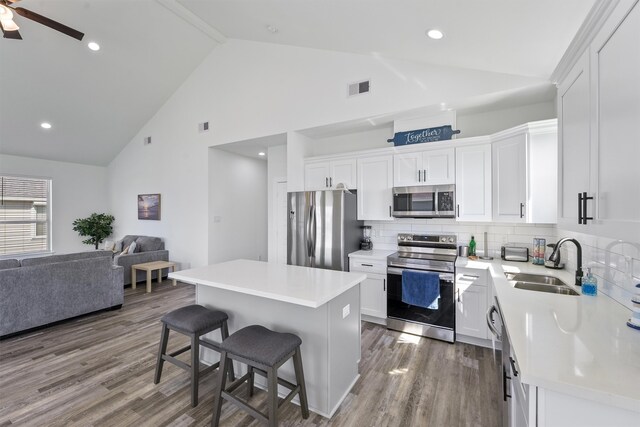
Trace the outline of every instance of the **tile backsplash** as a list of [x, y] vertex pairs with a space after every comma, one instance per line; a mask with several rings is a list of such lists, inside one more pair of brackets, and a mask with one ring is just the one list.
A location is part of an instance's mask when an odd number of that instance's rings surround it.
[[[484, 240], [484, 231], [488, 233], [488, 252], [495, 258], [500, 258], [500, 247], [506, 243], [512, 243], [528, 247], [532, 255], [534, 237], [545, 238], [548, 243], [554, 243], [562, 237], [571, 237], [580, 242], [583, 252], [583, 268], [586, 274], [586, 268], [591, 267], [593, 274], [597, 276], [599, 292], [604, 293], [631, 310], [631, 297], [635, 291], [635, 284], [640, 283], [640, 242], [626, 242], [558, 229], [554, 224], [468, 223], [459, 223], [454, 220], [440, 219], [398, 219], [393, 222], [379, 221], [366, 221], [365, 224], [372, 226], [372, 241], [376, 249], [396, 249], [397, 233], [448, 233], [457, 235], [458, 245], [467, 245], [473, 235], [477, 243], [477, 252], [482, 255]], [[561, 256], [567, 270], [576, 270], [576, 246], [567, 242], [562, 248]]]

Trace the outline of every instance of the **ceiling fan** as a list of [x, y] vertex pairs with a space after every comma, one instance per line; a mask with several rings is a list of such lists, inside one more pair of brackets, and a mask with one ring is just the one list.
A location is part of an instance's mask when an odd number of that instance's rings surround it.
[[0, 27], [2, 30], [4, 38], [22, 40], [18, 26], [13, 20], [13, 11], [23, 17], [39, 23], [46, 26], [63, 33], [78, 40], [82, 40], [85, 34], [60, 23], [21, 7], [13, 7], [13, 3], [16, 3], [20, 0], [0, 0]]

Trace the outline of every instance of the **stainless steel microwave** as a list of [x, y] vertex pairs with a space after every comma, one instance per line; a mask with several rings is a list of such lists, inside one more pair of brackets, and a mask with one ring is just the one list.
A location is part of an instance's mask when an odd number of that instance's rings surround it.
[[425, 186], [393, 187], [393, 216], [400, 218], [455, 218], [455, 185], [438, 185], [436, 186]]

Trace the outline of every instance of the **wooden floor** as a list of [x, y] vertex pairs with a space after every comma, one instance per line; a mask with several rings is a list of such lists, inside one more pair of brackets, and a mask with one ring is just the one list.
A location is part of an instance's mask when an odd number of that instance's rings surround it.
[[[190, 407], [189, 380], [187, 372], [166, 363], [160, 385], [153, 385], [153, 373], [160, 330], [159, 317], [168, 311], [194, 302], [194, 287], [183, 283], [174, 288], [168, 282], [154, 286], [152, 294], [146, 294], [143, 285], [136, 290], [126, 289], [125, 304], [122, 310], [90, 315], [0, 342], [0, 425], [57, 426], [204, 426], [210, 423], [213, 402], [212, 389], [217, 371], [200, 378], [200, 404], [195, 409]], [[312, 413], [309, 419], [302, 420], [298, 406], [288, 403], [281, 414], [281, 426], [498, 426], [500, 420], [499, 383], [492, 350], [460, 343], [454, 345], [398, 333], [370, 323], [363, 323], [361, 377], [333, 418], [329, 420]], [[225, 402], [221, 422], [222, 426], [239, 426], [260, 425], [254, 420]], [[186, 344], [186, 339], [172, 333], [169, 347], [170, 351]], [[265, 392], [258, 391], [251, 402], [260, 408], [266, 408]]]

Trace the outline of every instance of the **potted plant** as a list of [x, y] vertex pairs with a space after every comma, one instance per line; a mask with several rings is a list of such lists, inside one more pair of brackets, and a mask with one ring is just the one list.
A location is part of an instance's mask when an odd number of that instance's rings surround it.
[[101, 213], [102, 214], [92, 213], [88, 218], [76, 219], [73, 223], [73, 230], [78, 232], [80, 236], [90, 236], [82, 243], [89, 244], [94, 244], [97, 251], [98, 245], [107, 237], [112, 234], [113, 229], [112, 224], [115, 219], [112, 215]]

